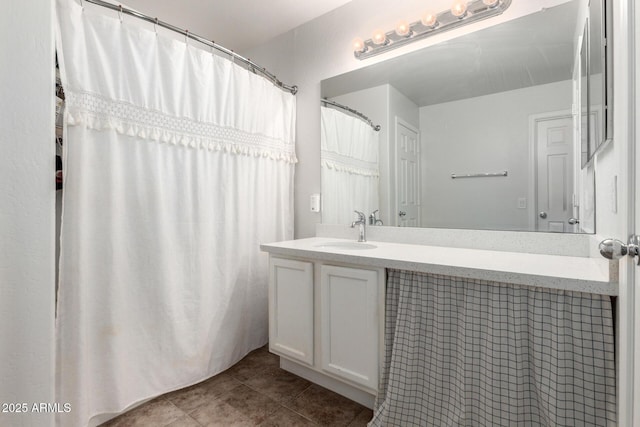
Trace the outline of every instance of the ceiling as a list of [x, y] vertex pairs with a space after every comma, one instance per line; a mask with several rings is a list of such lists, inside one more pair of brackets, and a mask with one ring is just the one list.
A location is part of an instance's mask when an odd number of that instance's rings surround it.
[[260, 45], [276, 36], [282, 34], [347, 3], [352, 0], [200, 0], [124, 0], [127, 6], [198, 35], [235, 51], [242, 52]]
[[420, 106], [424, 106], [571, 79], [574, 59], [574, 41], [578, 2], [573, 1], [532, 14], [386, 61], [322, 81], [322, 96], [329, 98], [356, 91], [389, 83]]

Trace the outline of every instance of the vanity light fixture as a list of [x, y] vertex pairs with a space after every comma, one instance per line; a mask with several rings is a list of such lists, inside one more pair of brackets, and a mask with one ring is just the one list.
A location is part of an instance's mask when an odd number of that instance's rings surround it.
[[372, 39], [371, 39], [374, 44], [380, 46], [380, 45], [384, 46], [384, 45], [388, 44], [387, 38], [385, 32], [382, 30], [376, 30], [373, 34]]
[[363, 52], [365, 49], [364, 39], [358, 37], [354, 39], [352, 43], [353, 45], [354, 52]]
[[410, 37], [411, 33], [411, 28], [408, 22], [403, 20], [402, 20], [397, 23], [395, 30], [395, 33], [399, 36]]
[[451, 14], [459, 19], [463, 19], [465, 16], [467, 12], [467, 8], [466, 1], [462, 0], [456, 0], [453, 4], [451, 8]]
[[358, 59], [362, 60], [438, 33], [502, 14], [511, 4], [513, 0], [455, 0], [450, 9], [437, 13], [428, 10], [418, 21], [411, 23], [404, 21], [398, 22], [395, 29], [385, 33], [383, 30], [376, 30], [371, 39], [365, 40], [358, 38], [353, 41], [354, 56]]
[[421, 21], [422, 25], [428, 28], [435, 28], [438, 24], [437, 18], [437, 14], [432, 11], [430, 11], [426, 13], [421, 17]]

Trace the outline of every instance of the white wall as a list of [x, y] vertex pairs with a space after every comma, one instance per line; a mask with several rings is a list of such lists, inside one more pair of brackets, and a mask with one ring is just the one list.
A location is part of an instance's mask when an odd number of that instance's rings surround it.
[[[420, 109], [420, 127], [422, 134], [422, 226], [432, 227], [515, 230], [529, 230], [529, 219], [528, 208], [518, 209], [518, 198], [527, 198], [527, 207], [535, 201], [528, 199], [530, 166], [529, 151], [529, 120], [531, 115], [563, 110], [570, 114], [571, 110], [573, 85], [571, 80], [423, 107]], [[451, 174], [486, 173], [498, 172], [508, 170], [508, 177], [451, 180]]]
[[390, 120], [393, 121], [397, 116], [412, 126], [418, 128], [420, 123], [418, 106], [404, 94], [398, 90], [393, 86], [389, 85], [389, 110]]
[[280, 57], [270, 57], [271, 53], [283, 51], [282, 46], [290, 46], [294, 62], [285, 64], [293, 70], [292, 79], [286, 83], [299, 85], [300, 90], [297, 97], [297, 153], [299, 160], [296, 171], [295, 186], [295, 233], [297, 238], [315, 235], [315, 223], [320, 222], [320, 215], [309, 212], [309, 195], [320, 192], [320, 134], [319, 105], [321, 80], [438, 43], [457, 36], [482, 29], [568, 1], [565, 0], [515, 1], [503, 15], [425, 39], [376, 57], [361, 61], [354, 59], [351, 42], [357, 36], [367, 38], [377, 28], [392, 29], [399, 19], [417, 20], [428, 6], [440, 11], [450, 7], [450, 0], [432, 0], [427, 6], [423, 0], [400, 0], [394, 1], [372, 0], [354, 0], [349, 3], [257, 48], [244, 54], [269, 69], [283, 69]]
[[[30, 410], [33, 403], [54, 403], [54, 232], [55, 181], [54, 112], [53, 96], [55, 87], [52, 19], [54, 3], [50, 0], [4, 1], [0, 19], [0, 59], [0, 97], [2, 101], [0, 115], [0, 136], [2, 151], [0, 158], [0, 240], [2, 247], [0, 254], [0, 403], [27, 403]], [[0, 426], [52, 426], [52, 414], [9, 414], [0, 412]]]

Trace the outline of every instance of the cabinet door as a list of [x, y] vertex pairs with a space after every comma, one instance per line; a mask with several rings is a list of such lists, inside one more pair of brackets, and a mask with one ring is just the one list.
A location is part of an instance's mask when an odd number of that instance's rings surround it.
[[321, 266], [321, 327], [322, 369], [335, 375], [366, 387], [374, 391], [378, 388], [379, 353], [379, 315], [378, 310], [379, 284], [377, 271], [331, 266]]
[[314, 337], [313, 318], [314, 314], [313, 305], [314, 301], [313, 286], [313, 263], [277, 258], [270, 259], [269, 306], [269, 334], [270, 338], [269, 347], [272, 352], [311, 365], [313, 364], [313, 347]]

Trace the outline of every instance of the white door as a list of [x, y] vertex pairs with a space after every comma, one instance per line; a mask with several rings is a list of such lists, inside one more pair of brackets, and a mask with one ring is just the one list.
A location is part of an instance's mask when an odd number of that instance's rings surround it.
[[[606, 233], [616, 233], [611, 235], [596, 230], [601, 237], [612, 237], [626, 242], [631, 234], [640, 234], [640, 143], [637, 139], [640, 135], [640, 56], [637, 51], [640, 41], [640, 8], [633, 6], [635, 2], [629, 0], [612, 2], [614, 54], [614, 129], [613, 152], [619, 151], [618, 161], [616, 170], [619, 174], [617, 194], [617, 218], [610, 216], [609, 221], [617, 219], [617, 223], [608, 223]], [[619, 284], [616, 319], [616, 344], [618, 419], [618, 426], [640, 426], [640, 268], [636, 265], [638, 258], [623, 256], [619, 264]], [[604, 200], [609, 206], [613, 206], [613, 200]], [[635, 32], [635, 47], [632, 43]], [[628, 20], [631, 14], [633, 21]]]
[[568, 223], [573, 214], [573, 182], [574, 178], [573, 133], [573, 119], [571, 115], [553, 117], [536, 119], [535, 124], [535, 140], [537, 157], [536, 178], [536, 230], [541, 231], [560, 232], [573, 231], [574, 227]]
[[[640, 268], [638, 264], [638, 257], [623, 256], [619, 262], [619, 286], [617, 306], [616, 353], [618, 376], [618, 420], [620, 426], [640, 426]], [[636, 88], [636, 95], [631, 90], [628, 103], [622, 102], [623, 106], [633, 105], [636, 113], [635, 118], [633, 109], [628, 109], [629, 114], [623, 116], [624, 125], [619, 128], [626, 130], [625, 124], [631, 126], [630, 132], [620, 138], [621, 142], [628, 136], [627, 156], [622, 161], [631, 160], [628, 164], [627, 179], [618, 180], [617, 197], [621, 202], [619, 207], [624, 207], [625, 192], [629, 198], [626, 209], [622, 209], [617, 229], [621, 232], [615, 238], [627, 243], [630, 236], [640, 234], [640, 143], [638, 139], [640, 135], [640, 117], [636, 116], [640, 108], [640, 99]], [[636, 68], [635, 81], [640, 84], [640, 56], [636, 56]], [[640, 28], [640, 8], [636, 12], [637, 28]], [[627, 192], [624, 187], [623, 182], [629, 187]], [[620, 165], [620, 171], [624, 171], [624, 166]], [[613, 132], [619, 132], [617, 126]], [[614, 138], [613, 144], [619, 141]]]
[[379, 308], [383, 292], [380, 285], [379, 272], [375, 270], [349, 268], [325, 265], [321, 267], [321, 339], [322, 357], [321, 366], [324, 371], [365, 387], [373, 392], [377, 392], [380, 355], [380, 319], [383, 314]]
[[314, 301], [313, 263], [273, 257], [270, 260], [269, 301], [269, 350], [275, 353], [313, 366], [314, 342], [313, 311]]
[[397, 225], [401, 226], [420, 227], [420, 164], [419, 131], [397, 117], [396, 118], [396, 204]]

